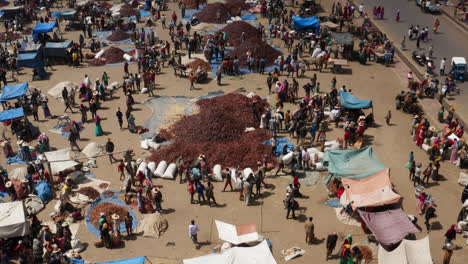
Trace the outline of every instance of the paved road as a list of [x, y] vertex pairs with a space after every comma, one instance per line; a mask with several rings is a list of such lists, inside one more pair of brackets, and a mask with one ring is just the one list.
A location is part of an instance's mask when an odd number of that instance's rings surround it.
[[[438, 72], [440, 61], [443, 57], [447, 58], [448, 65], [452, 57], [463, 57], [468, 58], [468, 34], [458, 27], [444, 15], [438, 15], [423, 13], [418, 5], [416, 5], [415, 0], [375, 0], [369, 1], [361, 1], [365, 6], [367, 12], [371, 15], [373, 6], [384, 6], [385, 10], [385, 19], [375, 21], [385, 32], [389, 38], [399, 45], [404, 35], [406, 35], [410, 25], [428, 26], [431, 30], [428, 43], [421, 42], [421, 48], [428, 50], [429, 45], [434, 45], [435, 54], [434, 54], [437, 71]], [[457, 96], [454, 101], [457, 111], [461, 113], [466, 118], [468, 118], [468, 104], [464, 104], [468, 99], [468, 82], [458, 85], [461, 91], [461, 95]], [[406, 53], [409, 54], [416, 49], [416, 42], [406, 40], [407, 49]], [[441, 24], [439, 28], [440, 33], [436, 34], [431, 33], [436, 17], [440, 20]], [[400, 22], [395, 22], [396, 12], [400, 8]], [[450, 67], [446, 67], [447, 72]], [[354, 2], [358, 4], [359, 0]]]

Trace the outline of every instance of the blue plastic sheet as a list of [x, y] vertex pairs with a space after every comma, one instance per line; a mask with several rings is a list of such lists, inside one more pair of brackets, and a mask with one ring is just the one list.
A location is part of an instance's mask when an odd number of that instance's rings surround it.
[[[286, 145], [288, 145], [287, 149], [290, 151], [293, 151], [294, 149], [294, 145], [286, 138], [277, 138], [277, 145], [275, 151], [275, 156], [277, 157], [281, 156], [283, 151], [283, 147]], [[262, 143], [266, 145], [271, 145], [271, 140], [268, 140], [264, 142]]]
[[29, 84], [27, 83], [20, 83], [22, 84], [11, 85], [7, 85], [3, 87], [0, 97], [0, 101], [4, 102], [22, 97], [28, 90]]
[[241, 19], [244, 21], [248, 21], [257, 20], [257, 16], [253, 14], [249, 14], [251, 15], [247, 15], [241, 16]]
[[341, 208], [342, 206], [339, 199], [329, 199], [331, 200], [327, 200], [324, 204], [330, 207], [337, 208]]
[[151, 14], [149, 11], [141, 9], [139, 9], [140, 17], [149, 17]]
[[[91, 203], [87, 211], [85, 219], [86, 221], [86, 225], [89, 231], [96, 237], [100, 238], [100, 232], [98, 228], [92, 224], [91, 225], [90, 213], [94, 208], [96, 206], [101, 203], [107, 202], [108, 203], [112, 203], [126, 208], [133, 218], [133, 222], [132, 229], [135, 230], [138, 223], [136, 215], [130, 207], [118, 198], [119, 193], [114, 191], [106, 191], [98, 198], [97, 198], [95, 202]], [[125, 219], [121, 219], [120, 228], [120, 233], [125, 233], [126, 231], [124, 220]], [[99, 262], [102, 263], [111, 263], [109, 262]]]
[[[48, 130], [50, 131], [59, 134], [67, 139], [69, 138], [70, 134], [70, 132], [66, 131], [64, 131], [64, 127], [71, 123], [70, 122], [66, 122], [55, 126]], [[80, 126], [84, 123], [80, 122], [75, 122]], [[84, 127], [82, 127], [80, 131], [81, 132], [86, 128]]]
[[38, 197], [45, 203], [51, 200], [52, 198], [52, 193], [50, 185], [45, 181], [41, 181], [35, 186], [35, 190]]
[[23, 117], [24, 115], [24, 113], [23, 108], [15, 108], [17, 109], [12, 109], [0, 112], [0, 122], [3, 122], [18, 118]]
[[[17, 153], [13, 156], [8, 157], [7, 162], [7, 164], [21, 164], [26, 165], [29, 163], [24, 161], [18, 157], [18, 153]], [[35, 158], [34, 158], [30, 161], [33, 162], [37, 159]]]
[[292, 18], [294, 22], [294, 28], [297, 29], [315, 29], [316, 33], [318, 32], [319, 34], [320, 30], [320, 22], [316, 16], [308, 17], [305, 18], [297, 16], [293, 16]]
[[195, 13], [197, 13], [203, 10], [206, 6], [207, 5], [201, 5], [200, 4], [199, 9], [186, 9], [185, 11], [185, 15], [182, 19], [182, 20], [187, 21], [189, 21]]
[[128, 259], [117, 260], [115, 261], [101, 262], [96, 262], [96, 264], [144, 264], [146, 258], [143, 256], [139, 256], [141, 257], [137, 257]]
[[360, 100], [355, 97], [351, 94], [343, 91], [340, 91], [339, 96], [340, 94], [340, 101], [342, 106], [349, 109], [364, 109], [371, 108], [372, 106], [372, 100]]

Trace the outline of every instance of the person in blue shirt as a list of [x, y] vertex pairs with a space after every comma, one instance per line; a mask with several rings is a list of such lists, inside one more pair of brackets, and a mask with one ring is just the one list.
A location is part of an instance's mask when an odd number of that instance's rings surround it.
[[196, 190], [198, 197], [198, 201], [200, 206], [201, 205], [201, 201], [202, 199], [204, 203], [206, 202], [205, 193], [205, 187], [200, 181], [197, 185]]

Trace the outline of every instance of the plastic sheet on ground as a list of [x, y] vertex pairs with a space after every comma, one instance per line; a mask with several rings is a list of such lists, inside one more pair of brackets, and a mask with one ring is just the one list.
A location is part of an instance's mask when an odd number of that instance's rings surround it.
[[144, 264], [146, 259], [144, 256], [140, 256], [140, 257], [131, 258], [127, 259], [123, 259], [119, 260], [102, 262], [95, 262], [95, 264]]
[[28, 215], [35, 215], [44, 209], [45, 206], [43, 202], [39, 197], [35, 195], [29, 194], [28, 197], [27, 197], [23, 200], [24, 206]]
[[105, 191], [107, 191], [110, 185], [110, 182], [97, 179], [94, 179], [89, 177], [85, 177], [83, 181], [82, 181], [78, 184], [77, 185], [76, 193], [74, 195], [70, 196], [70, 201], [75, 204], [84, 206], [85, 205], [89, 203], [93, 202], [93, 199], [83, 194], [78, 193], [79, 190], [84, 188], [87, 187], [92, 187], [102, 195]]
[[364, 109], [371, 108], [372, 106], [372, 100], [360, 100], [350, 93], [345, 92], [341, 90], [339, 94], [340, 98], [340, 103], [342, 107], [350, 109]]
[[[7, 164], [19, 164], [26, 165], [29, 163], [27, 162], [22, 160], [18, 157], [18, 153], [15, 154], [15, 155], [8, 157], [7, 162]], [[35, 159], [33, 156], [32, 162], [36, 160]]]
[[316, 171], [305, 171], [305, 175], [307, 175], [303, 178], [299, 179], [299, 182], [302, 184], [300, 185], [311, 186], [315, 185], [320, 181], [321, 177], [321, 173]]
[[[121, 200], [118, 197], [119, 193], [112, 191], [105, 191], [95, 202], [91, 203], [86, 213], [86, 225], [89, 231], [96, 237], [100, 237], [100, 230], [91, 223], [90, 214], [96, 205], [106, 202], [107, 203], [112, 203], [119, 206], [125, 207], [130, 213], [133, 218], [133, 224], [132, 229], [135, 230], [138, 224], [137, 217], [131, 208]], [[120, 227], [121, 234], [126, 232], [125, 224], [122, 218], [121, 220]]]
[[282, 250], [281, 252], [281, 256], [283, 257], [285, 261], [288, 261], [297, 257], [301, 256], [305, 254], [305, 250], [302, 249], [298, 247], [290, 247], [292, 248]]
[[431, 249], [430, 251], [429, 237], [427, 236], [419, 240], [403, 240], [397, 248], [390, 252], [386, 251], [381, 245], [379, 245], [378, 254], [378, 263], [383, 264], [392, 264], [396, 263], [401, 264], [432, 264]]
[[[62, 123], [55, 126], [48, 130], [51, 132], [59, 134], [67, 139], [70, 135], [70, 132], [66, 131], [64, 131], [65, 126], [69, 125], [72, 122], [64, 122], [66, 123]], [[80, 127], [81, 128], [80, 132], [82, 132], [85, 128], [85, 127], [81, 125], [84, 123], [80, 122], [76, 122]]]
[[[286, 138], [277, 138], [277, 145], [275, 149], [275, 156], [278, 157], [282, 155], [284, 145], [288, 145], [287, 150], [289, 151], [293, 151], [294, 149], [294, 145]], [[268, 140], [266, 141], [262, 143], [266, 145], [271, 145], [271, 140]]]
[[48, 90], [48, 94], [53, 97], [56, 98], [62, 98], [62, 91], [64, 87], [66, 88], [69, 93], [72, 89], [77, 89], [79, 88], [78, 84], [75, 83], [70, 81], [62, 81], [54, 86], [54, 87]]
[[142, 236], [147, 237], [151, 237], [158, 238], [164, 234], [167, 230], [169, 226], [167, 220], [159, 213], [152, 213], [154, 214], [149, 214], [143, 215], [143, 218], [138, 225], [137, 230], [136, 228], [136, 233], [142, 233]]
[[150, 11], [149, 11], [142, 9], [138, 9], [139, 13], [140, 13], [140, 17], [149, 17], [151, 15]]
[[185, 16], [181, 19], [185, 21], [190, 21], [190, 20], [194, 14], [199, 12], [203, 10], [206, 6], [207, 5], [199, 5], [199, 9], [186, 9], [185, 12]]
[[331, 199], [327, 200], [324, 204], [330, 207], [337, 208], [342, 208], [342, 206], [339, 199]]
[[80, 152], [83, 153], [86, 157], [91, 158], [101, 154], [105, 153], [104, 146], [96, 143], [97, 142], [91, 142], [86, 145], [86, 147]]

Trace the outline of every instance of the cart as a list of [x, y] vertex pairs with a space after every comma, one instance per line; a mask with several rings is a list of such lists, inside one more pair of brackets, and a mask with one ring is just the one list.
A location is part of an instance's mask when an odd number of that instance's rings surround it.
[[348, 60], [344, 59], [334, 59], [331, 61], [332, 67], [332, 72], [335, 73], [342, 73], [343, 71], [343, 66], [347, 66], [348, 64]]

